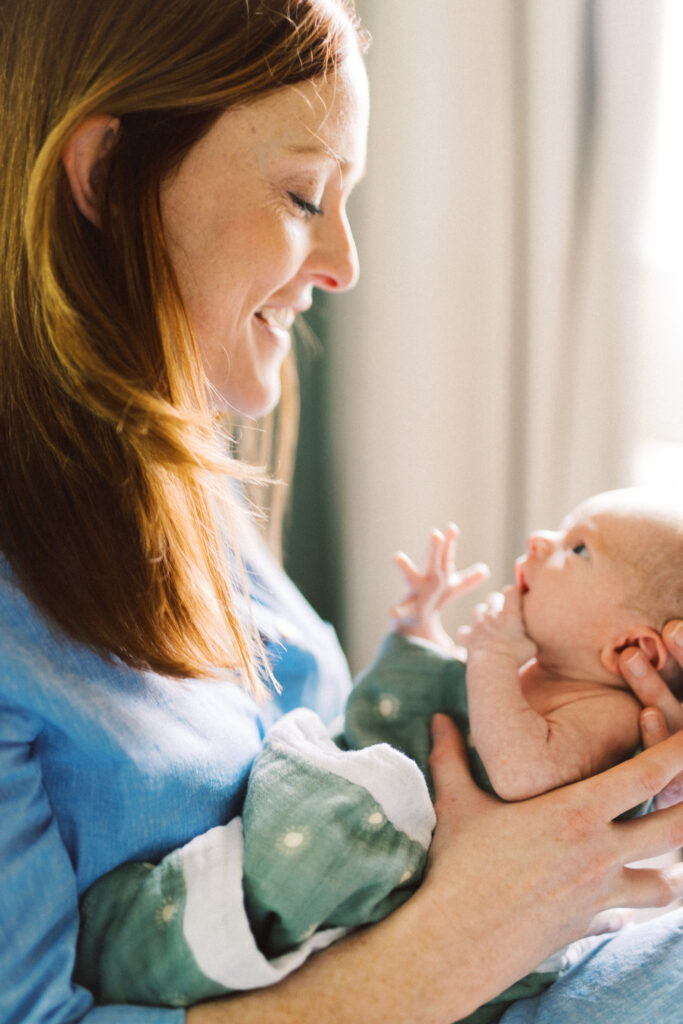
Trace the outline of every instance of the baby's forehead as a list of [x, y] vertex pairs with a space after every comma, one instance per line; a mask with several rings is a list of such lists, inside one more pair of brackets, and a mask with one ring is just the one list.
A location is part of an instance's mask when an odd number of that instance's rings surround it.
[[639, 491], [629, 490], [602, 493], [584, 501], [567, 516], [563, 524], [563, 529], [570, 530], [582, 528], [592, 535], [595, 544], [607, 554], [634, 563], [643, 555], [654, 549], [660, 550], [670, 545], [680, 547], [683, 543], [683, 510], [675, 504], [658, 500]]

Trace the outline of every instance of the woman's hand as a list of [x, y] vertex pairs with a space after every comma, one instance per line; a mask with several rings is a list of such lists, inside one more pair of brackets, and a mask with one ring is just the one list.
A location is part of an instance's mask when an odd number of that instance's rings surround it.
[[[683, 706], [640, 650], [636, 648], [627, 648], [620, 654], [619, 665], [621, 673], [643, 705], [640, 720], [643, 746], [647, 749], [661, 742], [670, 735], [683, 729]], [[675, 620], [666, 624], [661, 635], [672, 658], [683, 668], [683, 621]], [[656, 798], [656, 806], [661, 809], [683, 801], [683, 772], [674, 778]]]
[[596, 913], [613, 906], [664, 906], [683, 894], [683, 864], [659, 869], [633, 869], [625, 865], [683, 844], [683, 808], [672, 808], [630, 821], [613, 822], [620, 813], [661, 791], [683, 767], [683, 732], [600, 775], [526, 801], [505, 803], [477, 788], [469, 775], [462, 738], [449, 718], [436, 715], [431, 769], [435, 785], [437, 821], [425, 880], [414, 896], [386, 919], [358, 931], [316, 955], [276, 986], [203, 1004], [188, 1011], [187, 1024], [293, 1024], [316, 1024], [321, 1020], [342, 1024], [447, 1024], [471, 1012], [570, 941], [581, 936]]
[[[514, 949], [516, 964], [529, 971], [550, 952], [585, 933], [595, 913], [613, 907], [667, 906], [683, 893], [683, 865], [638, 869], [625, 866], [676, 848], [683, 840], [683, 808], [662, 811], [631, 821], [615, 822], [619, 814], [662, 791], [681, 769], [683, 733], [606, 772], [530, 800], [507, 804], [463, 784], [462, 774], [453, 772], [452, 762], [462, 744], [450, 720], [437, 715], [439, 727], [430, 764], [436, 791], [437, 821], [424, 888], [434, 885], [434, 900], [442, 915], [457, 914], [467, 925], [474, 972], [486, 949], [496, 957], [507, 940]], [[479, 901], [481, 928], [474, 923], [471, 903]], [[449, 909], [448, 883], [459, 894]], [[485, 932], [494, 927], [499, 940], [492, 945]], [[490, 907], [498, 905], [502, 911], [496, 921]]]

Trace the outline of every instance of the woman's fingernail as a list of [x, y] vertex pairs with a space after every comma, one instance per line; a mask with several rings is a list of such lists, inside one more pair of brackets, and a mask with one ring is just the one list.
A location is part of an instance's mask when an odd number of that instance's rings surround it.
[[645, 658], [639, 653], [636, 652], [626, 659], [625, 664], [631, 674], [637, 678], [643, 678], [647, 675], [648, 669], [648, 664]]
[[645, 710], [641, 716], [641, 722], [644, 733], [651, 735], [657, 734], [659, 730], [659, 717], [656, 711], [650, 710]]
[[683, 650], [683, 622], [679, 622], [672, 631], [670, 635], [677, 647]]

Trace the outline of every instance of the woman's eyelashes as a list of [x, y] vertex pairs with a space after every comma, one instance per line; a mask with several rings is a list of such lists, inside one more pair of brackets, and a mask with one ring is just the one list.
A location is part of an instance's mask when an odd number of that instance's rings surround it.
[[290, 191], [288, 194], [294, 205], [301, 211], [307, 215], [312, 216], [318, 216], [322, 215], [323, 211], [321, 208], [312, 202], [305, 199], [299, 194]]
[[572, 552], [580, 557], [588, 558], [588, 552], [585, 544], [579, 543], [572, 547]]

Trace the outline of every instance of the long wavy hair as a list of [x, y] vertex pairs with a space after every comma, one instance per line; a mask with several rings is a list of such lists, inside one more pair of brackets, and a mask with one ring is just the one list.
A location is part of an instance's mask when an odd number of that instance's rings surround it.
[[[165, 246], [159, 203], [159, 185], [225, 109], [278, 88], [329, 74], [353, 46], [364, 46], [350, 0], [1, 0], [0, 15], [0, 545], [32, 600], [72, 638], [134, 667], [188, 678], [234, 669], [257, 696], [262, 694], [261, 652], [253, 629], [240, 620], [236, 607], [239, 500], [229, 479], [254, 482], [259, 476], [226, 445], [226, 431], [210, 409], [198, 353]], [[122, 129], [107, 162], [99, 230], [76, 210], [60, 156], [73, 130], [92, 113], [120, 118]], [[290, 452], [296, 429], [296, 373], [286, 366], [279, 433]], [[274, 432], [271, 424], [259, 433], [269, 446]]]

